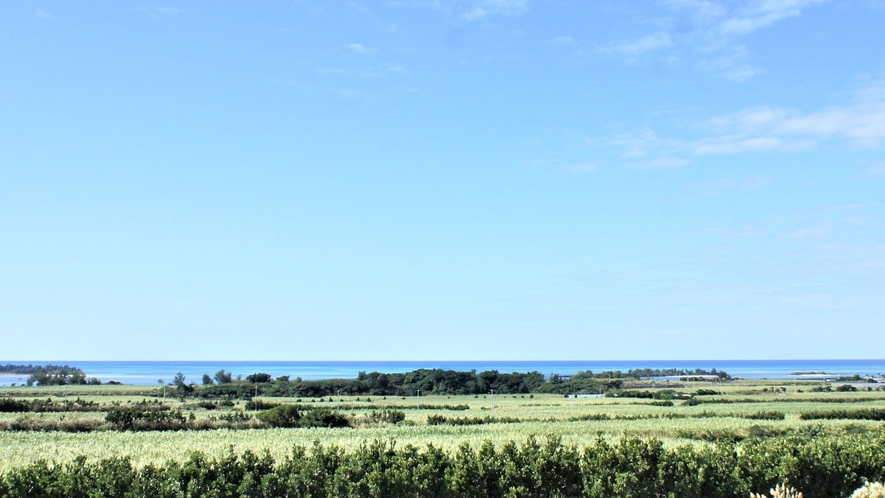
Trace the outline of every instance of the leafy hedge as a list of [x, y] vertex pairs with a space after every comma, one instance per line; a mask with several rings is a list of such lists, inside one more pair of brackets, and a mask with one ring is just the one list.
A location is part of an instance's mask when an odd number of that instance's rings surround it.
[[423, 451], [412, 446], [396, 447], [395, 442], [375, 441], [348, 453], [335, 446], [295, 447], [290, 455], [277, 461], [267, 454], [232, 453], [214, 460], [196, 452], [183, 462], [137, 468], [124, 457], [91, 462], [81, 457], [68, 464], [54, 465], [41, 461], [0, 475], [0, 497], [159, 497], [283, 497], [287, 496], [312, 497], [346, 496], [365, 497], [497, 497], [516, 496], [561, 497], [565, 496], [646, 498], [659, 497], [702, 498], [745, 497], [751, 492], [765, 492], [781, 481], [802, 490], [807, 498], [846, 497], [866, 481], [882, 480], [885, 469], [885, 434], [864, 435], [823, 438], [778, 438], [738, 445], [723, 442], [695, 449], [689, 445], [667, 450], [659, 440], [627, 438], [613, 444], [599, 439], [581, 451], [552, 438], [542, 443], [531, 437], [521, 444], [510, 442], [496, 448], [490, 441], [477, 448], [465, 444], [451, 453], [429, 445]]
[[885, 421], [885, 409], [868, 408], [870, 409], [865, 409], [849, 410], [845, 409], [826, 411], [811, 411], [800, 414], [800, 419], [807, 420], [836, 419], [866, 420], [881, 421]]

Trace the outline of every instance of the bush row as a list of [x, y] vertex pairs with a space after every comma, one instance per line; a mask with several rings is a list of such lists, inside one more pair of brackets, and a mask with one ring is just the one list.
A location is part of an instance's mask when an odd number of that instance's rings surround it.
[[862, 409], [852, 410], [844, 409], [825, 411], [811, 411], [800, 414], [800, 419], [807, 420], [841, 419], [860, 420], [885, 421], [885, 409], [870, 408], [868, 409]]
[[348, 453], [335, 446], [295, 447], [290, 455], [276, 461], [268, 454], [233, 453], [214, 459], [195, 453], [183, 462], [137, 468], [125, 457], [92, 462], [81, 457], [68, 464], [54, 465], [43, 461], [9, 471], [0, 477], [0, 497], [23, 497], [27, 496], [84, 498], [95, 496], [120, 497], [288, 497], [505, 497], [518, 496], [563, 497], [567, 496], [645, 498], [659, 497], [706, 498], [745, 497], [751, 492], [765, 492], [781, 481], [804, 491], [806, 498], [845, 497], [865, 482], [885, 478], [885, 434], [823, 438], [781, 438], [742, 444], [720, 443], [699, 448], [685, 446], [667, 450], [659, 440], [627, 438], [613, 444], [599, 438], [581, 451], [552, 437], [542, 443], [531, 437], [521, 444], [510, 442], [497, 447], [488, 441], [477, 448], [465, 443], [455, 451], [443, 451], [431, 445], [421, 450], [412, 446], [398, 448], [394, 442], [374, 441]]
[[489, 416], [483, 417], [448, 417], [441, 415], [431, 415], [427, 417], [427, 425], [479, 425], [499, 423], [518, 423], [522, 420], [512, 417], [493, 417]]

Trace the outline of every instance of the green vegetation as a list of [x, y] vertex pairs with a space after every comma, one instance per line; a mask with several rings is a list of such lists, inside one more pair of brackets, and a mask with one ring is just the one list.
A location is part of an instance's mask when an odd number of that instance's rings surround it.
[[821, 439], [795, 437], [753, 442], [739, 447], [725, 441], [699, 448], [688, 446], [666, 448], [659, 439], [622, 438], [614, 444], [598, 438], [582, 449], [564, 444], [556, 437], [541, 442], [531, 436], [521, 443], [509, 442], [499, 447], [487, 442], [475, 447], [466, 443], [451, 452], [429, 445], [422, 449], [409, 445], [398, 447], [392, 442], [377, 440], [347, 452], [334, 445], [295, 446], [288, 455], [277, 460], [267, 453], [231, 452], [213, 459], [199, 453], [158, 466], [136, 467], [128, 458], [111, 458], [93, 462], [81, 457], [67, 464], [52, 465], [43, 460], [6, 472], [0, 479], [0, 496], [88, 497], [97, 496], [249, 496], [462, 497], [548, 496], [627, 497], [744, 497], [786, 482], [805, 491], [805, 498], [846, 497], [865, 482], [885, 478], [885, 453], [876, 450], [885, 444], [885, 434]]
[[[548, 496], [549, 485], [565, 486], [551, 496], [743, 496], [764, 491], [785, 480], [807, 496], [846, 496], [866, 480], [881, 480], [885, 468], [877, 458], [885, 438], [885, 394], [878, 390], [839, 391], [839, 385], [810, 381], [722, 381], [718, 378], [664, 382], [602, 373], [557, 380], [559, 386], [587, 381], [611, 386], [604, 397], [565, 397], [560, 393], [543, 393], [556, 379], [543, 380], [532, 392], [522, 392], [534, 376], [489, 376], [470, 372], [453, 378], [444, 371], [430, 370], [395, 378], [384, 388], [399, 394], [419, 382], [423, 395], [375, 394], [380, 378], [366, 375], [350, 382], [356, 392], [309, 397], [298, 394], [306, 382], [255, 374], [236, 381], [228, 372], [219, 372], [201, 385], [191, 384], [180, 374], [168, 386], [142, 387], [97, 385], [25, 386], [0, 388], [0, 495], [19, 496], [19, 484], [30, 478], [36, 496], [59, 496], [71, 491], [65, 483], [80, 482], [82, 493], [109, 494], [103, 475], [116, 475], [117, 496], [153, 495], [166, 496], [255, 496], [286, 491], [298, 496], [390, 496]], [[446, 394], [465, 386], [442, 379], [473, 381], [493, 379], [516, 392]], [[839, 471], [822, 470], [810, 455]], [[318, 384], [324, 393], [339, 381]], [[367, 470], [369, 453], [379, 463]], [[863, 454], [871, 463], [858, 464]]]
[[63, 366], [50, 364], [42, 366], [6, 364], [7, 365], [0, 365], [0, 373], [23, 374], [30, 374], [26, 382], [27, 386], [76, 385], [86, 385], [84, 384], [96, 385], [101, 383], [98, 379], [94, 378], [87, 379], [85, 372], [79, 368], [66, 365]]

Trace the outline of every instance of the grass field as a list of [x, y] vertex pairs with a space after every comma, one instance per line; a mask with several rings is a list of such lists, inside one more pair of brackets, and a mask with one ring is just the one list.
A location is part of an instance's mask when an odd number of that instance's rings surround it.
[[[567, 398], [557, 395], [436, 396], [417, 397], [339, 397], [319, 399], [259, 398], [263, 401], [338, 409], [352, 420], [356, 428], [276, 428], [241, 430], [199, 430], [138, 432], [111, 430], [106, 426], [89, 433], [10, 430], [0, 431], [0, 472], [41, 459], [63, 462], [82, 454], [91, 459], [128, 455], [137, 465], [158, 464], [183, 459], [196, 450], [215, 457], [229, 451], [267, 451], [277, 458], [290, 453], [294, 445], [310, 446], [316, 441], [352, 449], [376, 439], [395, 440], [397, 445], [434, 446], [452, 450], [466, 442], [476, 447], [488, 439], [498, 445], [510, 440], [521, 441], [532, 435], [561, 437], [564, 443], [581, 447], [601, 437], [611, 441], [626, 436], [657, 437], [668, 446], [685, 444], [703, 445], [723, 436], [734, 440], [803, 431], [838, 434], [881, 430], [885, 425], [878, 421], [842, 419], [826, 420], [800, 420], [801, 413], [839, 409], [885, 409], [885, 392], [873, 391], [812, 393], [807, 390], [815, 384], [784, 385], [788, 392], [772, 394], [773, 382], [740, 381], [721, 386], [722, 395], [699, 397], [704, 402], [692, 407], [675, 400], [672, 406], [656, 406], [652, 400], [628, 398]], [[0, 413], [0, 425], [23, 418], [65, 420], [94, 420], [96, 424], [103, 423], [107, 408], [163, 398], [161, 389], [126, 386], [82, 386], [67, 388], [8, 388], [0, 392], [0, 397], [22, 400], [88, 401], [102, 404], [97, 412]], [[194, 400], [181, 401], [167, 396], [169, 407], [197, 420], [208, 419], [226, 413], [242, 412], [245, 404], [242, 400], [223, 410], [207, 410], [199, 407]], [[395, 425], [367, 424], [365, 415], [385, 407], [403, 411], [406, 420]], [[487, 423], [475, 425], [427, 425], [433, 415], [454, 418], [506, 420], [510, 423]], [[711, 386], [707, 383], [693, 383], [680, 390], [688, 393]], [[432, 406], [468, 405], [468, 410], [426, 409]], [[748, 418], [762, 413], [770, 419]]]

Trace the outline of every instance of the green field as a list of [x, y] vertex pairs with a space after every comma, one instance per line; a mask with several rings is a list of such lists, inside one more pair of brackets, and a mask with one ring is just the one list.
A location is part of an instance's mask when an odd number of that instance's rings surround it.
[[[311, 446], [315, 441], [352, 450], [372, 440], [395, 440], [397, 445], [425, 447], [429, 444], [452, 451], [466, 441], [477, 448], [487, 439], [499, 447], [508, 441], [520, 442], [531, 436], [559, 436], [565, 444], [583, 447], [601, 438], [614, 442], [625, 436], [661, 439], [668, 448], [688, 444], [696, 447], [712, 444], [718, 439], [739, 441], [814, 431], [821, 435], [852, 434], [883, 430], [883, 421], [842, 418], [823, 420], [801, 420], [801, 414], [819, 411], [885, 409], [885, 392], [873, 391], [808, 393], [817, 383], [779, 383], [767, 381], [736, 381], [719, 386], [704, 382], [685, 383], [677, 392], [692, 393], [711, 387], [722, 391], [721, 395], [696, 397], [703, 402], [692, 407], [677, 399], [669, 406], [656, 406], [654, 400], [630, 398], [566, 398], [560, 395], [541, 394], [462, 396], [383, 397], [345, 396], [330, 398], [255, 398], [260, 401], [330, 408], [347, 416], [353, 428], [268, 428], [240, 430], [122, 431], [103, 421], [108, 410], [141, 402], [162, 402], [162, 389], [119, 386], [16, 387], [0, 390], [0, 398], [74, 403], [77, 399], [99, 404], [96, 412], [0, 413], [0, 465], [0, 473], [43, 459], [62, 463], [81, 455], [93, 460], [115, 456], [129, 456], [135, 465], [162, 464], [169, 460], [183, 460], [196, 450], [215, 457], [230, 451], [267, 451], [276, 458], [288, 454], [294, 445]], [[233, 413], [251, 416], [256, 412], [244, 411], [245, 401], [239, 399], [229, 408], [209, 410], [199, 407], [194, 399], [179, 400], [167, 395], [164, 403], [190, 420], [208, 420]], [[12, 430], [13, 422], [32, 422], [80, 420], [91, 421], [96, 429], [90, 432]], [[395, 425], [372, 422], [367, 415], [386, 408], [404, 412], [405, 420]], [[489, 419], [489, 423], [461, 425], [428, 425], [428, 419], [438, 415], [450, 419]], [[468, 405], [468, 410], [447, 410], [439, 406]], [[787, 391], [775, 394], [771, 390], [782, 387]]]

